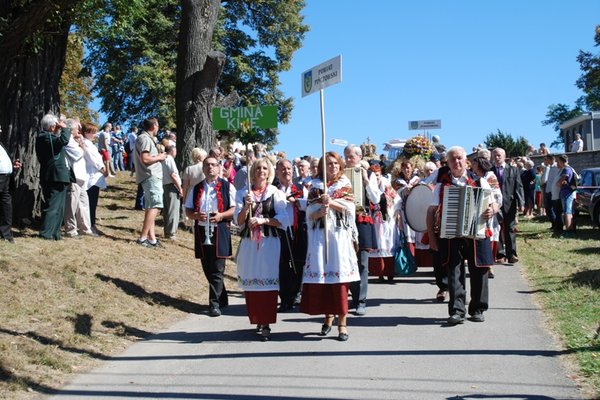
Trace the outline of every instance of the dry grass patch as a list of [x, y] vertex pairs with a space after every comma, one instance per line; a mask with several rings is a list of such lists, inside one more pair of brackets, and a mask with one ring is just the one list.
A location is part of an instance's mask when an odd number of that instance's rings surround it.
[[[164, 242], [164, 249], [148, 249], [135, 244], [143, 219], [143, 212], [133, 210], [136, 185], [126, 172], [121, 174], [109, 181], [110, 189], [100, 193], [97, 227], [105, 234], [99, 238], [85, 237], [79, 240], [46, 241], [36, 238], [37, 231], [26, 230], [16, 237], [17, 245], [0, 242], [0, 329], [0, 398], [21, 399], [33, 398], [38, 393], [50, 393], [68, 381], [73, 374], [87, 370], [100, 361], [123, 350], [130, 344], [191, 313], [206, 312], [207, 286], [199, 261], [194, 258], [192, 234], [180, 229], [177, 242]], [[158, 217], [157, 233], [162, 237], [162, 219]], [[235, 267], [229, 262], [227, 274], [231, 277]], [[227, 287], [234, 288], [234, 284], [230, 281]]]

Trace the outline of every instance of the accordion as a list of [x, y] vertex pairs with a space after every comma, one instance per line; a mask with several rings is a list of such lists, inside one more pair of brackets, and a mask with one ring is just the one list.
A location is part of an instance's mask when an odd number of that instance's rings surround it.
[[467, 186], [444, 186], [440, 233], [440, 238], [464, 238], [481, 239], [485, 238], [486, 222], [482, 217], [483, 212], [489, 207], [493, 200], [491, 189]]

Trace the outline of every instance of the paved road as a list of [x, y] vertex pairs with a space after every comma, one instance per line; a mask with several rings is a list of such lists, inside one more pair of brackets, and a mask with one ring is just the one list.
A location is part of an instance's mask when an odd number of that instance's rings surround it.
[[337, 342], [335, 328], [326, 339], [317, 335], [323, 320], [298, 313], [280, 314], [278, 323], [273, 326], [272, 342], [259, 342], [244, 313], [243, 299], [237, 296], [221, 318], [195, 315], [146, 340], [134, 345], [127, 351], [88, 374], [79, 376], [53, 400], [76, 399], [485, 399], [576, 399], [582, 396], [561, 365], [561, 350], [542, 326], [542, 314], [532, 302], [530, 290], [521, 275], [519, 265], [496, 267], [496, 279], [490, 281], [490, 309], [485, 323], [468, 322], [454, 327], [446, 326], [447, 306], [434, 301], [435, 290], [429, 268], [409, 278], [396, 280], [395, 284], [370, 284], [367, 316], [349, 318], [349, 342]]

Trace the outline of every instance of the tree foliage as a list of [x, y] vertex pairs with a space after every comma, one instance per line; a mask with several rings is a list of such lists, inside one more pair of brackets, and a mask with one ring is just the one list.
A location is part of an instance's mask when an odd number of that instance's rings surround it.
[[80, 35], [76, 34], [71, 34], [68, 39], [65, 66], [60, 81], [59, 90], [61, 102], [61, 112], [70, 117], [79, 117], [81, 121], [87, 121], [98, 125], [98, 113], [90, 109], [89, 105], [94, 98], [91, 91], [93, 84], [93, 79], [82, 70], [82, 61], [84, 57], [84, 52], [83, 41]]
[[558, 148], [560, 145], [564, 145], [564, 138], [560, 134], [560, 125], [565, 122], [582, 114], [583, 112], [581, 108], [578, 105], [571, 109], [568, 105], [562, 104], [554, 104], [549, 106], [546, 115], [546, 119], [541, 122], [543, 126], [552, 125], [554, 131], [558, 133], [557, 137], [550, 145], [550, 147]]
[[484, 141], [485, 144], [488, 149], [493, 149], [499, 147], [505, 150], [507, 157], [513, 157], [526, 155], [530, 143], [524, 137], [519, 137], [515, 140], [509, 133], [505, 133], [498, 129], [496, 133], [490, 133]]
[[[580, 50], [577, 60], [583, 73], [576, 82], [577, 87], [581, 89], [586, 94], [580, 99], [585, 108], [590, 111], [596, 110], [600, 110], [600, 54], [593, 54], [590, 52]], [[597, 25], [595, 31], [595, 47], [600, 46], [600, 25]]]
[[163, 126], [175, 126], [175, 72], [178, 26], [180, 6], [178, 0], [88, 0], [77, 24], [79, 29], [85, 37], [89, 53], [84, 62], [87, 68], [93, 72], [95, 82], [94, 91], [101, 99], [101, 109], [111, 121], [124, 123], [131, 120], [135, 125], [149, 115], [159, 115]]
[[[93, 20], [101, 22], [82, 28], [89, 41], [90, 53], [85, 63], [93, 70], [96, 82], [95, 91], [102, 99], [102, 111], [115, 121], [138, 120], [149, 115], [158, 115], [164, 125], [172, 125], [175, 121], [175, 79], [177, 48], [177, 34], [181, 17], [181, 7], [178, 0], [92, 0], [89, 12], [93, 14]], [[218, 86], [219, 92], [224, 95], [236, 90], [240, 96], [240, 105], [273, 104], [278, 105], [280, 122], [287, 122], [293, 105], [292, 99], [285, 96], [278, 88], [280, 84], [279, 73], [290, 68], [292, 55], [300, 46], [308, 27], [303, 24], [303, 17], [300, 13], [304, 6], [304, 1], [252, 0], [231, 0], [222, 2], [220, 17], [213, 39], [213, 49], [223, 52], [228, 58]], [[266, 140], [275, 143], [277, 138], [273, 132]]]

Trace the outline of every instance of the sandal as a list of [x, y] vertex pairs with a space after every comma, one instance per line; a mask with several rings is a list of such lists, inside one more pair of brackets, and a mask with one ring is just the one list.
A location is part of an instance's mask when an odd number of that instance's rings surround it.
[[[332, 326], [335, 316], [333, 315], [326, 315], [325, 322], [326, 323], [323, 323], [320, 333], [320, 336], [326, 336], [331, 330]], [[329, 320], [329, 324], [327, 323]]]
[[341, 328], [346, 328], [346, 325], [339, 325], [338, 328], [339, 331], [338, 336], [338, 340], [341, 341], [345, 342], [346, 341], [349, 339], [349, 335], [348, 335], [347, 331], [342, 332]]

